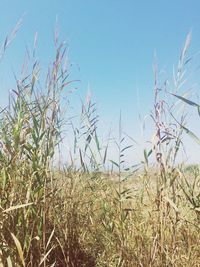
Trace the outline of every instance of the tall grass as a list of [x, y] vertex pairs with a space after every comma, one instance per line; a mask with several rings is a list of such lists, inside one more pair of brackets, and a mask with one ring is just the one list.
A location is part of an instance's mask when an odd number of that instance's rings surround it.
[[[176, 117], [176, 98], [194, 106], [193, 102], [178, 95], [183, 78], [184, 68], [188, 60], [186, 56], [189, 45], [190, 35], [187, 39], [179, 61], [174, 88], [172, 102], [167, 102], [170, 96], [165, 83], [160, 87], [156, 70], [155, 73], [155, 99], [151, 116], [156, 127], [150, 150], [145, 150], [140, 169], [136, 171], [137, 163], [127, 167], [124, 154], [133, 146], [126, 144], [120, 116], [119, 125], [119, 136], [115, 143], [117, 147], [118, 155], [117, 160], [109, 158], [110, 143], [101, 144], [98, 130], [98, 116], [95, 103], [90, 99], [82, 105], [79, 127], [68, 120], [63, 110], [62, 90], [70, 85], [68, 65], [66, 65], [66, 50], [63, 44], [59, 44], [56, 36], [56, 49], [55, 58], [47, 73], [46, 78], [40, 76], [40, 65], [33, 55], [33, 63], [30, 67], [30, 72], [20, 79], [17, 79], [16, 88], [10, 95], [9, 106], [1, 110], [0, 119], [0, 266], [67, 266], [71, 267], [116, 266], [120, 267], [145, 266], [200, 266], [199, 195], [199, 167], [179, 168], [176, 159], [181, 147], [184, 131], [190, 132], [186, 127], [185, 116]], [[60, 150], [62, 146], [66, 125], [72, 128], [74, 138], [70, 152], [71, 165], [61, 165], [58, 160]], [[106, 164], [110, 164], [112, 171], [106, 171]], [[150, 166], [150, 157], [156, 165]], [[55, 167], [55, 162], [59, 163], [59, 168]]]

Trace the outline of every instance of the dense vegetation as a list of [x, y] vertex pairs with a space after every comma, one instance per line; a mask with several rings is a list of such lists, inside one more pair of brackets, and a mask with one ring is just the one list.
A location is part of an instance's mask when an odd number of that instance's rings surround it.
[[[63, 89], [70, 85], [68, 65], [65, 64], [65, 47], [55, 39], [56, 56], [48, 71], [46, 78], [40, 78], [40, 65], [33, 55], [29, 73], [24, 72], [24, 76], [17, 80], [16, 88], [10, 95], [9, 106], [1, 110], [0, 121], [0, 266], [67, 266], [71, 267], [136, 266], [200, 266], [200, 196], [199, 192], [200, 172], [198, 165], [186, 166], [177, 163], [177, 156], [182, 145], [182, 136], [186, 131], [198, 142], [197, 136], [187, 129], [184, 112], [180, 115], [176, 113], [177, 101], [195, 106], [199, 111], [199, 106], [178, 94], [184, 78], [184, 69], [188, 61], [187, 54], [190, 40], [188, 36], [179, 61], [173, 91], [174, 96], [165, 90], [166, 83], [160, 86], [155, 67], [155, 98], [151, 115], [155, 126], [155, 134], [149, 148], [144, 150], [144, 159], [128, 167], [125, 161], [125, 154], [131, 147], [127, 142], [121, 126], [121, 117], [119, 124], [119, 136], [116, 142], [118, 153], [118, 160], [108, 159], [109, 142], [101, 144], [98, 132], [98, 118], [95, 105], [89, 100], [82, 105], [80, 128], [76, 126], [63, 111]], [[62, 165], [59, 160], [66, 127], [71, 128], [74, 135], [68, 164]], [[6, 41], [2, 47], [6, 49], [11, 36]], [[109, 164], [110, 170], [106, 169]]]

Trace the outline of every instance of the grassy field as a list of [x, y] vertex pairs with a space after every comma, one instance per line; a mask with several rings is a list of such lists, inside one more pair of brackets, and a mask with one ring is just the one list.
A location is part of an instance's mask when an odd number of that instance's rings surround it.
[[[131, 146], [127, 144], [119, 118], [119, 136], [116, 140], [118, 159], [108, 159], [109, 143], [101, 144], [98, 132], [98, 118], [95, 105], [89, 100], [83, 104], [79, 128], [68, 119], [63, 109], [63, 89], [72, 84], [68, 79], [69, 68], [65, 63], [65, 47], [56, 40], [56, 53], [54, 62], [49, 68], [46, 79], [42, 78], [40, 83], [40, 65], [33, 55], [30, 61], [30, 69], [17, 82], [16, 89], [10, 94], [9, 105], [0, 114], [0, 266], [27, 266], [111, 267], [140, 267], [200, 266], [200, 195], [199, 190], [200, 170], [198, 165], [187, 166], [177, 163], [177, 155], [181, 149], [183, 133], [187, 132], [198, 142], [198, 138], [186, 127], [184, 113], [176, 114], [177, 101], [191, 105], [200, 109], [198, 105], [177, 94], [184, 78], [184, 68], [188, 61], [187, 55], [190, 39], [189, 35], [180, 57], [175, 78], [173, 94], [165, 94], [165, 82], [161, 91], [155, 67], [155, 97], [151, 115], [155, 131], [149, 148], [144, 150], [144, 156], [140, 163], [128, 167], [124, 156]], [[66, 126], [73, 130], [72, 150], [68, 151], [70, 155], [70, 163], [63, 165], [59, 162]], [[10, 37], [3, 46], [5, 51]]]

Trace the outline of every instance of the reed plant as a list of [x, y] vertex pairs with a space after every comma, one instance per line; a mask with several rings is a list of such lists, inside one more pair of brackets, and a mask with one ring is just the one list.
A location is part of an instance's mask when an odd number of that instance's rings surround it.
[[[49, 67], [45, 79], [41, 74], [41, 68], [34, 49], [30, 62], [29, 69], [23, 72], [23, 77], [16, 79], [16, 87], [11, 93], [8, 107], [2, 109], [0, 115], [0, 266], [26, 266], [33, 267], [42, 266], [97, 267], [167, 266], [200, 266], [199, 189], [199, 167], [183, 167], [176, 161], [183, 142], [182, 136], [186, 132], [191, 133], [187, 127], [185, 114], [178, 117], [176, 113], [176, 100], [181, 100], [200, 109], [198, 105], [179, 95], [184, 75], [184, 68], [188, 60], [186, 56], [190, 40], [190, 34], [187, 38], [179, 60], [173, 91], [166, 89], [166, 81], [160, 87], [157, 70], [155, 73], [155, 98], [151, 115], [155, 130], [150, 149], [144, 151], [144, 159], [127, 167], [125, 155], [132, 145], [127, 143], [123, 129], [121, 114], [119, 121], [119, 135], [115, 142], [118, 154], [115, 160], [109, 158], [111, 146], [110, 138], [104, 145], [101, 141], [98, 123], [99, 118], [95, 103], [90, 99], [82, 103], [82, 110], [80, 116], [80, 125], [76, 124], [65, 111], [64, 90], [70, 89], [69, 66], [66, 62], [66, 47], [59, 43], [56, 34], [55, 43], [55, 58]], [[71, 150], [63, 151], [66, 127], [72, 128], [73, 138]], [[62, 155], [70, 153], [70, 163], [64, 164], [58, 159], [62, 149]], [[7, 47], [9, 37], [2, 47]], [[171, 94], [175, 95], [170, 103]], [[106, 165], [111, 167], [108, 172]]]

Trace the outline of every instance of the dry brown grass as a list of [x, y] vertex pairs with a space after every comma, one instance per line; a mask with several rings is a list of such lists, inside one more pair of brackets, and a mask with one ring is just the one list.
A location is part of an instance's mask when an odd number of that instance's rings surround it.
[[[3, 109], [0, 116], [0, 266], [51, 267], [55, 266], [78, 267], [150, 267], [177, 267], [181, 266], [194, 267], [200, 266], [200, 203], [199, 190], [200, 174], [198, 166], [189, 169], [177, 168], [176, 157], [182, 143], [183, 125], [175, 121], [171, 122], [174, 105], [168, 106], [160, 95], [156, 77], [154, 110], [151, 115], [155, 124], [155, 137], [150, 149], [144, 151], [144, 159], [140, 165], [140, 172], [135, 172], [136, 165], [127, 168], [125, 160], [125, 152], [133, 146], [125, 144], [125, 138], [121, 126], [121, 116], [119, 124], [119, 137], [116, 142], [118, 154], [118, 160], [108, 160], [107, 155], [109, 147], [109, 140], [105, 145], [100, 143], [97, 131], [98, 115], [96, 115], [96, 106], [89, 99], [82, 107], [80, 128], [76, 127], [65, 118], [62, 112], [62, 98], [63, 88], [69, 86], [68, 77], [68, 69], [65, 63], [65, 47], [56, 40], [56, 52], [55, 59], [49, 69], [44, 83], [39, 83], [40, 65], [33, 55], [33, 63], [29, 73], [18, 81], [16, 88], [10, 97], [9, 107]], [[60, 164], [55, 166], [55, 161], [58, 157], [63, 138], [63, 125], [71, 125], [74, 135], [73, 154], [70, 150], [71, 164], [66, 167]], [[181, 81], [184, 59], [190, 38], [188, 37], [180, 59], [176, 83], [177, 89]], [[104, 171], [108, 162], [114, 171], [108, 174]], [[156, 165], [152, 169], [148, 157], [154, 157]]]

